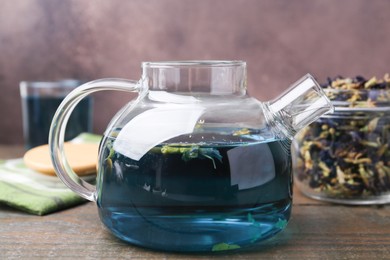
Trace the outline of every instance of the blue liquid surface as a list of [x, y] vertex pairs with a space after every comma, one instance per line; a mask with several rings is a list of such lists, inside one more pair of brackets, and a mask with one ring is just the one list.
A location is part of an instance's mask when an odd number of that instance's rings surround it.
[[153, 148], [138, 161], [133, 160], [113, 151], [109, 141], [105, 144], [104, 160], [97, 184], [100, 191], [98, 198], [99, 213], [102, 221], [116, 236], [130, 243], [154, 249], [170, 251], [207, 252], [241, 248], [253, 245], [274, 235], [284, 229], [289, 219], [291, 211], [291, 158], [285, 142], [273, 140], [269, 142], [247, 142], [224, 145], [217, 144], [204, 146], [176, 145], [170, 144], [168, 150], [164, 151], [164, 144]]

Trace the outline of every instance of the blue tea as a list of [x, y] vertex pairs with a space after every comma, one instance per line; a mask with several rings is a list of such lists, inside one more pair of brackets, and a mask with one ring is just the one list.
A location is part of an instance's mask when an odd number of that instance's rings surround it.
[[[253, 245], [274, 235], [284, 229], [290, 217], [292, 202], [291, 157], [289, 149], [290, 140], [262, 140], [257, 136], [248, 135], [244, 138], [230, 135], [206, 136], [206, 140], [217, 140], [213, 142], [201, 143], [206, 134], [199, 136], [182, 136], [163, 143], [149, 150], [140, 160], [136, 161], [116, 152], [113, 148], [114, 137], [110, 137], [106, 140], [105, 149], [100, 157], [101, 161], [97, 186], [99, 192], [97, 200], [101, 220], [116, 236], [130, 243], [150, 248], [173, 251], [216, 251], [241, 248]], [[188, 140], [198, 140], [189, 144]]]
[[[24, 133], [26, 144], [26, 148], [30, 148], [48, 143], [49, 132], [52, 119], [58, 107], [61, 103], [64, 97], [38, 96], [28, 96], [22, 98], [22, 106], [24, 118]], [[92, 130], [92, 99], [89, 97], [84, 99], [79, 103], [70, 117], [67, 126], [65, 134], [65, 140], [69, 140], [75, 137], [82, 132], [88, 132]]]

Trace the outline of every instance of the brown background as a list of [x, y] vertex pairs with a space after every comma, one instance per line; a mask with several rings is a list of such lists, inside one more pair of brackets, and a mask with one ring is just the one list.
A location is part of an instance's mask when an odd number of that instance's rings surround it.
[[[239, 59], [248, 61], [248, 78], [250, 94], [262, 100], [273, 98], [291, 83], [307, 72], [314, 74], [319, 81], [325, 81], [326, 77], [339, 75], [352, 76], [359, 74], [368, 77], [375, 75], [381, 77], [390, 70], [390, 1], [382, 0], [369, 1], [363, 0], [211, 0], [109, 0], [82, 1], [78, 0], [0, 0], [0, 144], [23, 143], [21, 109], [18, 84], [23, 80], [50, 80], [73, 77], [89, 80], [106, 77], [120, 77], [134, 79], [140, 78], [140, 62], [145, 61], [188, 59]], [[133, 96], [109, 92], [95, 94], [94, 132], [101, 134], [112, 115]]]

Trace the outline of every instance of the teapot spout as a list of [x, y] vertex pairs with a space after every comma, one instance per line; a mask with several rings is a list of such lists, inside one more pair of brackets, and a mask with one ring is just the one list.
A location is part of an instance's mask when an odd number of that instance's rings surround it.
[[281, 95], [274, 100], [264, 103], [264, 109], [267, 121], [271, 127], [275, 128], [278, 134], [282, 134], [292, 139], [296, 133], [326, 113], [333, 112], [334, 108], [331, 102], [313, 76], [307, 74], [295, 83]]

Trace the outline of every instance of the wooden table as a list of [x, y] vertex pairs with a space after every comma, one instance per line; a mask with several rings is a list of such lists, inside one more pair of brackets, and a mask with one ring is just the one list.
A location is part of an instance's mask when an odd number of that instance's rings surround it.
[[[292, 218], [285, 231], [281, 233], [261, 246], [244, 252], [214, 255], [199, 254], [195, 255], [152, 251], [124, 243], [114, 237], [104, 228], [99, 219], [94, 203], [89, 203], [67, 210], [45, 216], [37, 216], [26, 214], [4, 206], [0, 206], [0, 259], [20, 258], [25, 259], [45, 259], [49, 258], [64, 259], [198, 259], [268, 259], [272, 258], [281, 259], [390, 259], [390, 205], [382, 206], [346, 206], [319, 202], [302, 196], [299, 192], [295, 191]], [[0, 159], [13, 158], [23, 155], [23, 147], [0, 146]]]

